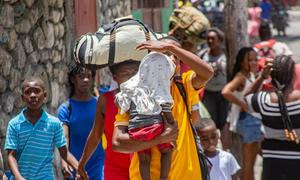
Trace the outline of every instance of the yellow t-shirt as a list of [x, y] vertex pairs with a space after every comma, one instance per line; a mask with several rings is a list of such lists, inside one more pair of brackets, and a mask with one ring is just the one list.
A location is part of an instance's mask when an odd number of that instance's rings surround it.
[[[185, 103], [174, 81], [171, 85], [171, 93], [174, 101], [174, 105], [172, 111], [175, 120], [179, 121], [178, 122], [179, 133], [177, 141], [177, 146], [172, 155], [172, 161], [171, 168], [169, 174], [169, 179], [174, 180], [180, 180], [184, 179], [193, 180], [201, 180], [201, 175], [194, 138], [193, 133], [191, 128]], [[199, 90], [195, 90], [192, 85], [191, 80], [192, 76], [194, 75], [194, 71], [188, 71], [182, 75], [182, 79], [183, 83], [187, 96], [187, 100], [190, 112], [191, 106], [199, 101]], [[160, 153], [157, 147], [153, 147], [151, 150], [151, 163], [150, 167], [151, 175], [151, 180], [159, 180], [160, 176]], [[130, 180], [141, 180], [139, 169], [139, 162], [138, 157], [136, 152], [131, 160], [130, 171]], [[128, 125], [129, 117], [126, 113], [122, 115], [116, 115], [116, 120], [115, 125]]]

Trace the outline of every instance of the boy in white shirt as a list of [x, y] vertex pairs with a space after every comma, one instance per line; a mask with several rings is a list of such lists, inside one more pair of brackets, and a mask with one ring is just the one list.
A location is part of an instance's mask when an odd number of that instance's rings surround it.
[[212, 164], [212, 168], [210, 172], [210, 176], [211, 180], [237, 180], [239, 179], [238, 174], [239, 169], [240, 171], [240, 167], [236, 160], [231, 153], [224, 151], [221, 149], [217, 149], [217, 145], [219, 137], [219, 132], [218, 132], [215, 124], [214, 121], [208, 118], [203, 118], [203, 119], [195, 124], [195, 127], [200, 137], [202, 146], [203, 146], [204, 152]]

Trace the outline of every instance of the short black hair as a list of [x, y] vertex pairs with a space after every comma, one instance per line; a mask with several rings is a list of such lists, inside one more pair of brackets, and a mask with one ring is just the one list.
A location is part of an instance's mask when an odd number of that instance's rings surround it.
[[115, 75], [120, 67], [123, 66], [130, 66], [132, 65], [139, 66], [140, 62], [139, 61], [131, 60], [127, 60], [125, 61], [124, 61], [120, 63], [115, 64], [111, 66], [109, 66], [109, 69], [112, 74]]
[[216, 27], [211, 27], [213, 28], [208, 29], [207, 34], [210, 32], [215, 32], [217, 35], [218, 39], [222, 42], [224, 41], [224, 34], [220, 29]]
[[41, 84], [39, 84], [42, 89], [45, 90], [45, 84], [43, 80], [38, 76], [31, 76], [27, 78], [23, 81], [23, 82], [21, 86], [22, 91], [23, 91], [26, 85], [26, 83], [34, 81], [37, 81]]
[[177, 39], [173, 36], [165, 36], [163, 37], [158, 39], [159, 41], [170, 40], [175, 42], [176, 44], [177, 42], [178, 47], [182, 47], [182, 46], [179, 40]]
[[197, 131], [201, 130], [209, 126], [217, 127], [216, 126], [216, 125], [214, 121], [210, 118], [201, 118], [201, 120], [196, 122], [194, 126], [195, 127]]
[[180, 44], [180, 41], [173, 36], [164, 36], [164, 37], [157, 39], [160, 40], [172, 40]]
[[270, 39], [272, 36], [271, 28], [270, 27], [269, 23], [265, 22], [262, 22], [259, 28], [259, 36], [261, 40], [261, 41], [265, 41]]

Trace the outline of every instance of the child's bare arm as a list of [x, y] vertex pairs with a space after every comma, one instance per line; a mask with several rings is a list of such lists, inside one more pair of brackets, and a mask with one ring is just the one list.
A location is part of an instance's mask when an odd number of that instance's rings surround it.
[[162, 109], [162, 112], [163, 120], [168, 122], [170, 124], [174, 124], [175, 121], [173, 115], [172, 116], [171, 104], [167, 103], [161, 105]]
[[62, 146], [64, 147], [60, 147], [59, 150], [59, 151], [61, 158], [75, 169], [77, 170], [78, 168], [78, 162], [75, 158], [68, 150], [67, 146]]
[[132, 139], [130, 137], [127, 131], [128, 127], [126, 126], [119, 126], [115, 127], [113, 137], [112, 144], [113, 142], [113, 150], [118, 152], [127, 153], [131, 153], [140, 151], [146, 149], [150, 148], [158, 144], [167, 143], [176, 140], [178, 135], [178, 128], [176, 123], [172, 124], [174, 125], [170, 125], [171, 128], [164, 131], [161, 135], [150, 141], [145, 141], [145, 142]]
[[232, 178], [232, 180], [239, 180], [239, 173], [237, 173], [231, 176]]
[[4, 175], [4, 167], [2, 154], [0, 149], [0, 179], [2, 179]]
[[167, 123], [172, 124], [174, 124], [175, 121], [173, 116], [172, 113], [173, 112], [164, 112], [162, 113], [164, 118], [163, 117], [164, 121], [167, 121]]
[[13, 175], [16, 180], [23, 180], [26, 178], [22, 177], [22, 176], [19, 171], [17, 162], [16, 157], [16, 150], [8, 150], [8, 164], [11, 171]]

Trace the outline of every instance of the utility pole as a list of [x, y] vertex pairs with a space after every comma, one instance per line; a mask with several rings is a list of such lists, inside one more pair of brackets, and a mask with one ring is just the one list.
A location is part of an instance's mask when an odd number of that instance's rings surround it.
[[249, 46], [249, 41], [247, 33], [247, 29], [248, 13], [247, 9], [248, 1], [246, 0], [224, 0], [225, 25], [225, 43], [227, 59], [227, 67], [228, 77], [232, 77], [231, 76], [237, 53], [241, 47], [248, 46]]

